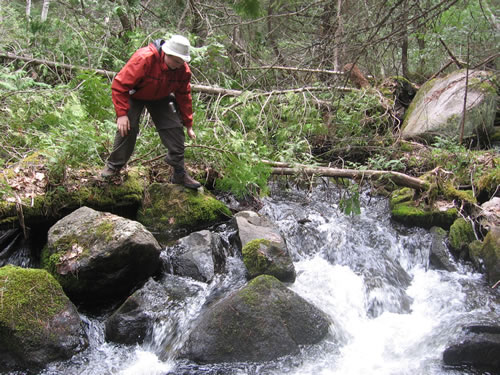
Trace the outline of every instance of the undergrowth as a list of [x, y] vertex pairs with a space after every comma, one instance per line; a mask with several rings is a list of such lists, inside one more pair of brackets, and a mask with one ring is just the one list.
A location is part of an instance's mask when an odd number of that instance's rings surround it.
[[[217, 99], [201, 93], [193, 93], [194, 127], [197, 137], [196, 142], [187, 140], [186, 162], [215, 170], [218, 177], [214, 185], [218, 190], [230, 192], [239, 197], [266, 195], [271, 168], [265, 164], [266, 160], [315, 165], [327, 163], [342, 167], [398, 171], [419, 176], [434, 168], [441, 168], [451, 174], [449, 180], [457, 184], [476, 184], [485, 171], [499, 164], [494, 157], [471, 151], [453, 140], [438, 138], [434, 145], [415, 151], [406, 151], [404, 143], [396, 142], [390, 111], [381, 105], [375, 92], [360, 91], [341, 95], [337, 93], [324, 93], [316, 97], [303, 93], [257, 95], [248, 93], [238, 97]], [[0, 161], [3, 168], [11, 166], [35, 152], [45, 156], [50, 185], [64, 184], [67, 168], [90, 168], [98, 172], [111, 150], [116, 129], [109, 80], [88, 72], [81, 72], [67, 84], [49, 85], [37, 81], [26, 72], [7, 67], [0, 67], [0, 140], [3, 145]], [[144, 116], [132, 163], [144, 165], [165, 153], [149, 116]], [[346, 194], [345, 209], [349, 212], [356, 212], [356, 192], [352, 189]], [[319, 98], [330, 103], [328, 113], [314, 101]], [[2, 193], [8, 194], [9, 190], [7, 186], [1, 186]], [[326, 152], [317, 152], [323, 146]]]

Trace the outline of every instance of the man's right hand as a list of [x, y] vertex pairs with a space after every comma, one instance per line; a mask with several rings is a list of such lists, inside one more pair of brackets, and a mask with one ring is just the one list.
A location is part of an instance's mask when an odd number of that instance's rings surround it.
[[125, 137], [127, 135], [130, 130], [130, 124], [128, 116], [124, 115], [126, 116], [121, 116], [117, 118], [117, 126], [120, 133], [122, 137]]

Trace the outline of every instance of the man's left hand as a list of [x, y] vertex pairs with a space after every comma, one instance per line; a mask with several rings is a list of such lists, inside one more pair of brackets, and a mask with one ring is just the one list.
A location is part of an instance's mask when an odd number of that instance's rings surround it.
[[187, 133], [190, 138], [194, 140], [196, 139], [196, 136], [194, 132], [192, 127], [188, 127], [187, 129]]

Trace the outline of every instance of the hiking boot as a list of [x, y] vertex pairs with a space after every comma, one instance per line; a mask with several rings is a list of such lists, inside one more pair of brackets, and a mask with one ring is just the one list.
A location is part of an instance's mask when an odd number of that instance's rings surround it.
[[114, 169], [108, 166], [104, 166], [106, 167], [101, 171], [101, 177], [106, 178], [110, 178], [119, 174], [120, 170]]
[[198, 189], [201, 185], [200, 183], [195, 180], [186, 173], [185, 172], [183, 173], [178, 173], [180, 174], [174, 173], [174, 174], [172, 178], [172, 183], [182, 185], [188, 188], [194, 189]]

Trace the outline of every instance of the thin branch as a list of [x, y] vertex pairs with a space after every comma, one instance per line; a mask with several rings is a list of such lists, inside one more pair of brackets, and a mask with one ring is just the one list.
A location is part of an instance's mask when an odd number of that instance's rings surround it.
[[265, 70], [265, 69], [293, 71], [306, 72], [315, 73], [328, 74], [337, 75], [341, 75], [345, 74], [345, 73], [341, 71], [329, 70], [315, 69], [303, 68], [291, 67], [277, 66], [273, 66], [265, 65], [267, 66], [255, 67], [244, 67], [241, 69], [246, 70]]
[[461, 68], [462, 70], [463, 66], [458, 60], [455, 56], [442, 39], [443, 38], [439, 37], [439, 40], [447, 52], [450, 57], [460, 70]]

